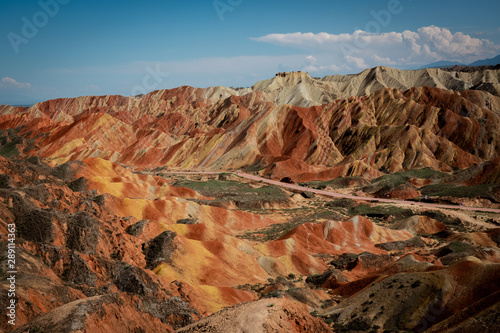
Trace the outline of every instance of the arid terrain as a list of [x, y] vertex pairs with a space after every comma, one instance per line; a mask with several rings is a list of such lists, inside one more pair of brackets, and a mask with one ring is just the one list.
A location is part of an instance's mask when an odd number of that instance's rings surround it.
[[186, 86], [137, 96], [92, 96], [44, 101], [27, 108], [0, 105], [0, 158], [1, 304], [9, 304], [8, 234], [15, 225], [15, 263], [16, 326], [0, 320], [0, 330], [7, 332], [314, 332], [499, 332], [500, 322], [500, 68], [432, 69], [405, 71], [380, 66], [355, 75], [314, 78], [303, 72], [280, 73], [249, 88], [195, 88]]

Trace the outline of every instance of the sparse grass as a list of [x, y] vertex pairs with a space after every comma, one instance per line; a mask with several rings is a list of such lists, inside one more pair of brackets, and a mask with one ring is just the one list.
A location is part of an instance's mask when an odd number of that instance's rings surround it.
[[428, 168], [419, 169], [399, 172], [382, 176], [372, 180], [371, 182], [372, 184], [380, 182], [385, 182], [400, 185], [402, 180], [407, 180], [411, 178], [428, 179], [440, 179], [448, 175], [448, 174]]
[[268, 293], [262, 294], [261, 293], [261, 298], [280, 298], [282, 296], [283, 292], [278, 290], [275, 290]]
[[436, 171], [429, 168], [425, 168], [423, 169], [413, 170], [400, 172], [381, 176], [381, 177], [372, 180], [368, 186], [364, 187], [364, 191], [368, 193], [373, 193], [382, 190], [388, 191], [405, 184], [412, 178], [427, 179], [440, 179], [448, 175], [442, 172]]
[[46, 331], [46, 330], [36, 327], [32, 327], [29, 329], [29, 333], [45, 333]]
[[493, 190], [497, 185], [482, 184], [478, 185], [468, 186], [456, 186], [448, 184], [436, 184], [423, 187], [421, 190], [422, 195], [442, 197], [471, 198], [482, 198], [490, 200], [495, 202], [499, 202], [499, 198], [494, 195]]
[[112, 252], [110, 255], [110, 258], [116, 260], [121, 260], [122, 258], [121, 254], [115, 251], [116, 252]]
[[424, 169], [419, 169], [407, 171], [396, 173], [397, 174], [412, 178], [429, 179], [440, 179], [444, 177], [448, 176], [448, 174], [443, 172], [437, 171], [430, 168], [422, 168]]
[[254, 188], [247, 184], [236, 181], [228, 180], [213, 180], [201, 181], [179, 180], [174, 183], [174, 186], [186, 187], [194, 190], [206, 196], [215, 198], [215, 200], [209, 201], [204, 201], [201, 203], [216, 205], [231, 201], [235, 203], [240, 209], [253, 209], [262, 207], [263, 203], [275, 203], [284, 204], [289, 201], [288, 195], [277, 186], [271, 185], [266, 185], [256, 188]]
[[459, 253], [464, 252], [470, 249], [470, 245], [467, 244], [459, 241], [454, 241], [456, 242], [453, 242], [448, 245], [451, 250], [456, 253]]
[[238, 236], [241, 238], [248, 239], [256, 241], [268, 241], [277, 239], [284, 235], [294, 228], [303, 223], [299, 221], [292, 221], [290, 222], [282, 223], [278, 224], [274, 224], [264, 228], [246, 232], [242, 235]]
[[281, 214], [290, 214], [290, 221], [284, 223], [274, 224], [261, 229], [249, 231], [239, 237], [256, 241], [264, 241], [276, 240], [298, 226], [305, 223], [316, 223], [320, 220], [324, 219], [339, 220], [343, 220], [346, 218], [334, 210], [327, 208], [307, 208], [289, 209], [285, 209], [281, 210]]
[[374, 205], [372, 206], [368, 205], [363, 204], [356, 206], [349, 208], [349, 215], [361, 215], [366, 216], [372, 218], [382, 218], [393, 217], [397, 219], [407, 218], [414, 215], [413, 211], [410, 209], [401, 208], [396, 206], [388, 205]]
[[16, 141], [12, 141], [7, 143], [6, 144], [1, 146], [0, 151], [0, 155], [7, 158], [10, 158], [18, 156], [20, 153], [17, 147], [17, 144], [21, 143]]
[[[363, 185], [367, 183], [367, 181], [361, 177], [340, 177], [332, 180], [322, 181], [315, 181], [309, 182], [309, 187], [315, 189], [324, 189], [328, 186], [334, 189], [341, 189], [350, 187], [352, 183], [357, 183]], [[302, 187], [306, 185], [306, 183], [301, 183]]]
[[327, 207], [332, 207], [351, 208], [355, 206], [355, 201], [351, 199], [343, 198], [345, 199], [339, 199], [327, 202], [325, 205]]
[[0, 130], [0, 155], [7, 158], [12, 158], [20, 155], [20, 151], [18, 149], [17, 145], [22, 144], [24, 139], [19, 135], [21, 128], [16, 128], [14, 129]]
[[257, 162], [253, 164], [245, 167], [244, 166], [243, 171], [248, 172], [257, 172], [262, 170], [266, 168], [266, 166], [265, 166], [259, 162]]

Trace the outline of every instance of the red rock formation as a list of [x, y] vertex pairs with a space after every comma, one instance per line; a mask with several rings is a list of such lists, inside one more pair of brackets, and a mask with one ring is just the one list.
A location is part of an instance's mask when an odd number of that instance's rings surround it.
[[[43, 102], [14, 115], [10, 108], [4, 108], [0, 117], [0, 128], [12, 128], [23, 126], [23, 133], [28, 133], [40, 148], [36, 153], [58, 164], [71, 160], [98, 157], [125, 164], [151, 168], [158, 166], [187, 169], [199, 168], [216, 170], [240, 168], [251, 165], [261, 165], [265, 173], [280, 177], [289, 176], [296, 180], [329, 179], [341, 176], [364, 176], [370, 178], [380, 176], [380, 170], [393, 172], [427, 167], [443, 171], [459, 168], [464, 169], [486, 162], [483, 174], [495, 172], [500, 149], [500, 138], [497, 131], [500, 121], [500, 99], [480, 91], [452, 92], [435, 88], [414, 88], [404, 91], [385, 89], [368, 96], [339, 100], [332, 104], [307, 108], [271, 104], [259, 93], [231, 97], [224, 100], [207, 99], [207, 90], [183, 87], [173, 90], [153, 92], [139, 99], [116, 96], [90, 97]], [[484, 182], [488, 176], [476, 173], [477, 182]]]

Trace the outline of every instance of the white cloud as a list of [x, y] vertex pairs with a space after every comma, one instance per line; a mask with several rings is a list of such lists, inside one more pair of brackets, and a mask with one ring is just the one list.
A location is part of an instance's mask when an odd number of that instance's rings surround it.
[[361, 58], [348, 55], [345, 57], [347, 61], [356, 65], [358, 67], [356, 68], [362, 69], [366, 68], [369, 66], [365, 63], [364, 59]]
[[[489, 40], [477, 38], [460, 32], [453, 33], [448, 29], [435, 26], [429, 26], [412, 31], [377, 33], [371, 33], [360, 30], [355, 31], [351, 34], [305, 33], [271, 34], [251, 39], [256, 41], [269, 43], [286, 47], [290, 47], [307, 50], [314, 57], [319, 59], [319, 54], [330, 55], [326, 61], [341, 68], [348, 68], [351, 64], [358, 68], [375, 66], [382, 64], [403, 66], [407, 65], [424, 64], [439, 60], [447, 60], [465, 63], [498, 55], [500, 51], [500, 46]], [[328, 63], [315, 64], [316, 67], [328, 65]], [[401, 63], [402, 59], [406, 63]]]
[[22, 89], [31, 88], [31, 84], [29, 83], [21, 83], [12, 78], [8, 77], [3, 77], [0, 83], [0, 87], [5, 88], [17, 88]]
[[396, 62], [391, 60], [389, 57], [384, 57], [386, 58], [381, 57], [376, 54], [374, 54], [373, 57], [374, 60], [381, 65], [396, 65]]
[[311, 63], [316, 63], [317, 61], [317, 60], [314, 56], [310, 55], [306, 57], [306, 60], [310, 62]]

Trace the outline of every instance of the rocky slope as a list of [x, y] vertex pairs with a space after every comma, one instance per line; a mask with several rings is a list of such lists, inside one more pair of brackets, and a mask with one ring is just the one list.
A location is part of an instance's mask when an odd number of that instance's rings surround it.
[[[114, 163], [96, 158], [50, 167], [36, 158], [10, 160], [0, 157], [1, 182], [0, 223], [3, 250], [6, 245], [7, 224], [15, 223], [17, 231], [17, 270], [22, 273], [16, 280], [17, 306], [17, 332], [47, 331], [68, 332], [118, 331], [137, 332], [171, 331], [186, 326], [181, 332], [216, 331], [228, 326], [238, 331], [250, 322], [258, 323], [266, 331], [285, 329], [298, 332], [330, 330], [329, 326], [310, 316], [309, 311], [339, 329], [350, 330], [380, 327], [391, 329], [416, 329], [438, 303], [439, 317], [428, 325], [451, 319], [454, 325], [464, 325], [463, 320], [450, 317], [458, 311], [470, 312], [469, 305], [479, 302], [475, 312], [487, 311], [496, 304], [488, 299], [489, 292], [497, 287], [500, 257], [498, 229], [474, 234], [453, 233], [441, 222], [421, 216], [395, 223], [392, 229], [376, 224], [361, 215], [339, 220], [333, 211], [314, 223], [302, 223], [282, 229], [288, 231], [270, 240], [242, 237], [242, 232], [265, 233], [268, 228], [285, 227], [286, 215], [277, 214], [270, 216], [200, 204], [214, 199], [189, 189], [173, 186], [166, 178], [132, 172]], [[396, 303], [399, 298], [414, 307], [401, 314]], [[0, 284], [2, 302], [6, 301], [8, 284], [4, 279]], [[2, 329], [9, 332], [13, 328], [3, 322]], [[193, 321], [213, 313], [217, 313], [197, 323]], [[431, 234], [438, 235], [439, 242], [427, 237]], [[256, 301], [268, 297], [282, 298]], [[452, 243], [440, 247], [442, 241]]]

